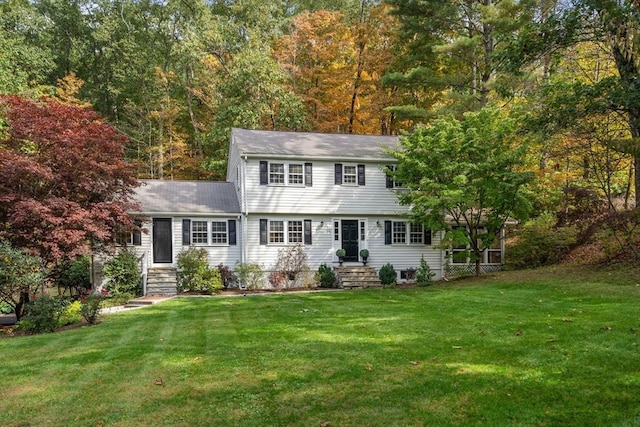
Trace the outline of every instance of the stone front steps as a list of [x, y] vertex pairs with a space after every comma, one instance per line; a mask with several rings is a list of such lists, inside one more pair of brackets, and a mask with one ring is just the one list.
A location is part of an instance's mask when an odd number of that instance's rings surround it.
[[177, 271], [173, 268], [149, 268], [147, 273], [146, 296], [153, 296], [160, 295], [169, 296], [173, 296], [177, 294]]
[[338, 278], [339, 287], [346, 289], [382, 288], [383, 286], [379, 279], [375, 268], [364, 266], [343, 266], [341, 267], [335, 267], [335, 271]]

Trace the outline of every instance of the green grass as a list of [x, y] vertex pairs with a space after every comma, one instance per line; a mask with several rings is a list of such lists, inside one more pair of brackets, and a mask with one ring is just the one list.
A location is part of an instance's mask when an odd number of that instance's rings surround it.
[[640, 426], [640, 303], [640, 269], [623, 269], [595, 272], [581, 267], [505, 273], [411, 290], [382, 290], [207, 298], [179, 298], [144, 309], [108, 315], [101, 324], [60, 333], [0, 340], [1, 366], [0, 425], [7, 426], [113, 426], [201, 425], [280, 426], [376, 426], [461, 425], [601, 425]]

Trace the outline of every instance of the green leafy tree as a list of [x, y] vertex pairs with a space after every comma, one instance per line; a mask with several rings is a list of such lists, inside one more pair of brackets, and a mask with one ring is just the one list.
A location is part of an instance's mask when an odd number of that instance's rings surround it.
[[41, 84], [51, 83], [48, 79], [48, 74], [55, 68], [54, 53], [48, 46], [50, 38], [50, 24], [36, 9], [32, 3], [25, 0], [7, 0], [0, 3], [0, 94], [20, 93]]
[[42, 260], [35, 256], [30, 255], [21, 250], [15, 248], [6, 240], [0, 238], [0, 300], [10, 306], [13, 310], [19, 321], [23, 315], [32, 295], [34, 295], [40, 290], [44, 283], [45, 272]]
[[515, 135], [513, 121], [494, 108], [486, 108], [476, 113], [467, 113], [463, 122], [451, 117], [436, 120], [429, 126], [419, 127], [411, 134], [400, 139], [400, 149], [389, 152], [398, 162], [396, 172], [389, 172], [394, 180], [403, 184], [404, 189], [397, 192], [400, 203], [411, 207], [410, 215], [415, 223], [424, 224], [434, 231], [446, 230], [445, 243], [468, 244], [476, 264], [476, 273], [480, 275], [480, 262], [483, 251], [492, 245], [509, 218], [525, 218], [531, 206], [525, 192], [525, 185], [532, 180], [534, 174], [522, 170], [526, 147]]

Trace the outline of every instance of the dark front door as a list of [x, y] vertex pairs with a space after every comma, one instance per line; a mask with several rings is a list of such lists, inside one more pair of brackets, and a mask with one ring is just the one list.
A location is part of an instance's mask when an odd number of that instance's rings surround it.
[[358, 262], [358, 256], [359, 241], [358, 236], [358, 220], [341, 220], [342, 242], [342, 248], [345, 250], [346, 254], [343, 261], [350, 262]]
[[153, 229], [152, 233], [153, 241], [153, 263], [172, 263], [172, 222], [171, 218], [153, 218]]

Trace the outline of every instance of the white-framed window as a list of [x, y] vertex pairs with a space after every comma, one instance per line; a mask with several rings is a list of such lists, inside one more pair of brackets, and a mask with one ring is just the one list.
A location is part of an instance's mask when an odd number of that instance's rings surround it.
[[284, 221], [269, 221], [269, 244], [283, 244], [285, 241], [285, 234]]
[[288, 164], [288, 183], [291, 185], [304, 185], [304, 169], [303, 164]]
[[431, 230], [420, 224], [415, 224], [405, 221], [395, 221], [385, 220], [385, 245], [432, 245], [432, 235]]
[[287, 229], [288, 233], [287, 240], [289, 244], [298, 243], [303, 243], [303, 221], [288, 221], [288, 225]]
[[226, 244], [228, 240], [227, 221], [211, 221], [211, 243], [215, 245], [216, 244]]
[[191, 224], [191, 243], [195, 245], [206, 245], [209, 243], [208, 236], [208, 221], [194, 220]]
[[[393, 178], [387, 175], [386, 178], [386, 187], [396, 189], [400, 188], [404, 188], [403, 184], [394, 180], [393, 179]], [[390, 171], [393, 172], [397, 170], [397, 166], [395, 165], [389, 165], [385, 167]]]
[[285, 163], [269, 163], [269, 184], [285, 184]]
[[343, 183], [346, 184], [357, 184], [357, 169], [356, 165], [343, 165]]
[[288, 245], [297, 244], [312, 245], [312, 220], [308, 219], [301, 220], [297, 219], [285, 220], [278, 220], [260, 219], [260, 245]]
[[225, 245], [229, 243], [229, 238], [228, 221], [224, 220], [223, 221], [217, 220], [191, 220], [191, 238], [190, 243], [193, 245]]
[[394, 244], [402, 244], [406, 243], [406, 222], [393, 221], [392, 242]]
[[312, 186], [312, 171], [313, 167], [312, 163], [296, 163], [276, 162], [260, 161], [260, 185], [295, 186]]
[[411, 224], [409, 225], [410, 229], [410, 234], [409, 243], [412, 244], [424, 244], [424, 229], [423, 225], [419, 224]]

